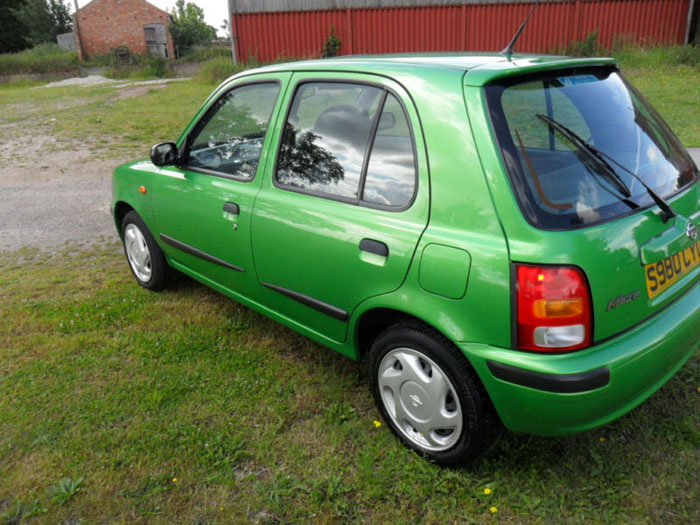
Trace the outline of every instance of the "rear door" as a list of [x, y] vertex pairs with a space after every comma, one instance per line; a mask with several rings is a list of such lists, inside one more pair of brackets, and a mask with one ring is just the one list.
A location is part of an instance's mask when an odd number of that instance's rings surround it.
[[357, 305], [368, 297], [396, 290], [403, 282], [420, 236], [428, 221], [429, 193], [427, 166], [417, 115], [410, 99], [398, 84], [383, 78], [356, 74], [338, 75], [316, 72], [294, 75], [286, 100], [287, 111], [276, 132], [277, 155], [268, 164], [262, 189], [255, 202], [252, 232], [255, 262], [265, 302], [280, 313], [335, 341], [344, 341], [348, 318]]

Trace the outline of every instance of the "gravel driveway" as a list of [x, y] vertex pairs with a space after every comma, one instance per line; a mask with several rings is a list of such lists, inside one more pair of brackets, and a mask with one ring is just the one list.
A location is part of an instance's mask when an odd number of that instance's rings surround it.
[[[52, 251], [65, 246], [73, 249], [92, 244], [96, 241], [117, 240], [117, 235], [110, 212], [111, 190], [111, 175], [114, 168], [132, 157], [101, 160], [109, 146], [99, 145], [97, 140], [92, 144], [47, 135], [47, 119], [51, 120], [51, 114], [39, 111], [30, 104], [23, 103], [6, 112], [0, 107], [0, 134], [2, 145], [0, 153], [0, 251], [12, 251], [24, 248], [35, 248]], [[165, 87], [165, 83], [180, 79], [158, 80], [124, 84], [99, 77], [63, 80], [59, 85], [91, 85], [108, 83], [124, 89], [115, 92], [114, 99], [142, 95], [150, 89]], [[151, 144], [143, 144], [137, 156], [147, 156]], [[25, 119], [17, 119], [18, 114], [24, 114]]]
[[71, 151], [51, 151], [55, 141], [52, 137], [35, 135], [5, 142], [4, 147], [0, 149], [0, 163], [3, 167], [0, 177], [0, 251], [11, 251], [26, 247], [33, 247], [51, 251], [64, 245], [79, 247], [98, 240], [117, 239], [109, 208], [111, 195], [110, 179], [112, 171], [118, 161], [93, 160], [94, 155], [87, 149], [78, 147]]
[[[24, 126], [3, 122], [0, 113], [0, 136], [13, 138], [8, 140], [4, 137], [0, 155], [0, 164], [4, 168], [0, 172], [0, 251], [13, 251], [27, 246], [51, 251], [61, 247], [78, 248], [103, 240], [116, 240], [117, 236], [109, 209], [111, 194], [110, 180], [112, 171], [120, 160], [95, 160], [96, 154], [86, 145], [61, 143], [58, 151], [56, 138], [31, 132], [26, 136], [19, 136]], [[700, 148], [689, 150], [700, 167]], [[147, 155], [149, 144], [143, 144], [143, 152]]]

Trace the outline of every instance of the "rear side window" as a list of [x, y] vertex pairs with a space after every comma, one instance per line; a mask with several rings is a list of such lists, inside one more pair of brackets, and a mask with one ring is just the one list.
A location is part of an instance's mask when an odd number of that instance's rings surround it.
[[409, 125], [400, 103], [392, 94], [388, 94], [382, 111], [368, 164], [363, 194], [363, 200], [367, 202], [381, 205], [401, 207], [408, 205], [412, 198], [415, 186], [415, 160], [411, 135]]
[[286, 188], [353, 203], [363, 202], [372, 205], [402, 208], [409, 204], [414, 194], [416, 174], [413, 143], [409, 125], [402, 106], [394, 95], [376, 86], [341, 83], [308, 83], [300, 86], [294, 96], [283, 132], [275, 181]]

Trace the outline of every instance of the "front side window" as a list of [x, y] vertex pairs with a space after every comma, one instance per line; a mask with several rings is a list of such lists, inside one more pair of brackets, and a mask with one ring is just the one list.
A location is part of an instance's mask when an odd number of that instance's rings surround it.
[[413, 143], [408, 122], [400, 102], [394, 95], [378, 87], [364, 85], [326, 82], [302, 84], [294, 95], [282, 137], [276, 175], [276, 182], [289, 188], [311, 192], [354, 203], [364, 202], [374, 205], [401, 207], [410, 203], [415, 190], [415, 167]]
[[516, 196], [526, 217], [536, 226], [551, 229], [570, 229], [608, 220], [651, 205], [653, 201], [640, 179], [664, 197], [670, 197], [697, 179], [694, 166], [676, 138], [652, 108], [612, 68], [589, 68], [508, 80], [487, 86], [486, 93], [493, 124]]
[[224, 95], [214, 104], [194, 129], [188, 140], [189, 145], [186, 156], [185, 167], [210, 171], [243, 179], [252, 179], [256, 172], [269, 121], [279, 93], [279, 83], [262, 83], [235, 88]]

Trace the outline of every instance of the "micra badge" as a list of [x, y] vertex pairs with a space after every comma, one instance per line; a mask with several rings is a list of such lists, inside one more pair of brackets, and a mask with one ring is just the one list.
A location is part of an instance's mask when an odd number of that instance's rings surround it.
[[621, 295], [616, 298], [609, 301], [607, 306], [606, 311], [609, 311], [620, 306], [628, 303], [638, 298], [640, 291], [636, 291], [632, 293], [627, 295]]

